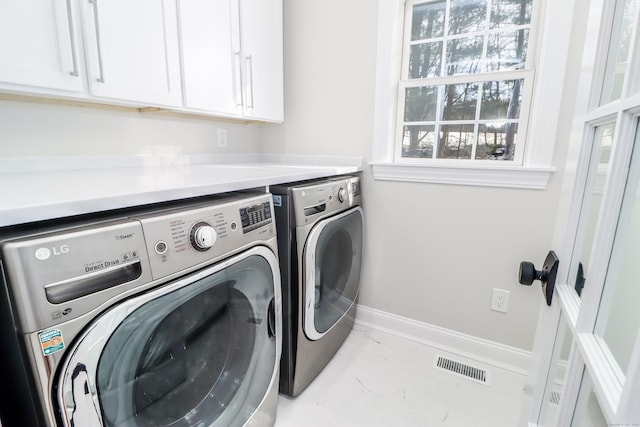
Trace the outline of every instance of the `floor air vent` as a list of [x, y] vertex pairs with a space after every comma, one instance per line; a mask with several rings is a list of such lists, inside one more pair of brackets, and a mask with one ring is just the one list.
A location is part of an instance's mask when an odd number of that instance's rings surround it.
[[435, 363], [435, 367], [475, 381], [482, 384], [490, 385], [488, 371], [441, 356], [437, 356]]
[[559, 405], [561, 398], [561, 393], [557, 391], [552, 391], [551, 394], [550, 399], [550, 403], [553, 405]]

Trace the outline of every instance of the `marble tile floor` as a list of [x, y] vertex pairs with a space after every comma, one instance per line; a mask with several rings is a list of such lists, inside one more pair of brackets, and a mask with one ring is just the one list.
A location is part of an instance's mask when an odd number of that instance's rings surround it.
[[[436, 426], [459, 427], [516, 427], [519, 419], [525, 376], [467, 359], [387, 333], [356, 325], [338, 353], [315, 380], [300, 396], [293, 399], [280, 394], [276, 427], [427, 427]], [[434, 361], [438, 354], [488, 371], [490, 385], [481, 384], [472, 380], [434, 367]]]

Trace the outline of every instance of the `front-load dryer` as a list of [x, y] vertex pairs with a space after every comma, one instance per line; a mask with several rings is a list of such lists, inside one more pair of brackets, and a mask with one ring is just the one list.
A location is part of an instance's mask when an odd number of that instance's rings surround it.
[[208, 426], [274, 426], [278, 393], [281, 317], [280, 278], [271, 194], [255, 194], [180, 204], [111, 214], [56, 225], [32, 224], [22, 226], [0, 239], [2, 275], [1, 311], [3, 340], [2, 427], [31, 426], [95, 427], [100, 426]]
[[356, 176], [349, 176], [304, 183], [270, 187], [274, 200], [282, 284], [283, 308], [283, 349], [280, 372], [280, 392], [290, 396], [298, 396], [323, 369], [336, 353], [352, 329], [355, 319], [357, 297], [359, 288], [363, 241], [363, 214], [361, 203], [360, 179]]

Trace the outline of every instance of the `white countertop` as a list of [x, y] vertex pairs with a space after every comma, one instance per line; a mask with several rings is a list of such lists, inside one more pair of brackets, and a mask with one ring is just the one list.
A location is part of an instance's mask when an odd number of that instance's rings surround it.
[[[50, 219], [160, 202], [221, 193], [362, 171], [362, 158], [314, 158], [316, 164], [311, 164], [310, 158], [297, 157], [291, 160], [299, 162], [274, 162], [272, 156], [259, 158], [249, 155], [250, 161], [229, 163], [208, 163], [200, 157], [198, 161], [162, 162], [119, 162], [127, 166], [120, 166], [111, 162], [108, 166], [105, 162], [99, 167], [90, 167], [83, 161], [84, 169], [68, 166], [79, 162], [67, 160], [54, 162], [48, 161], [46, 168], [20, 168], [3, 158], [5, 164], [4, 173], [0, 173], [0, 227]], [[30, 164], [41, 164], [36, 158]], [[233, 160], [242, 160], [241, 156], [235, 156]], [[28, 158], [15, 161], [28, 161]]]

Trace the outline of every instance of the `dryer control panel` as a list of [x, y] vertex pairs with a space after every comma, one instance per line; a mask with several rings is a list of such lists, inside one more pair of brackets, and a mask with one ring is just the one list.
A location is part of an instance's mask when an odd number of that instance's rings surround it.
[[361, 204], [360, 178], [356, 176], [351, 177], [341, 177], [312, 184], [303, 185], [291, 188], [292, 200], [295, 214], [296, 226], [302, 226], [315, 222], [319, 218], [335, 214]]

